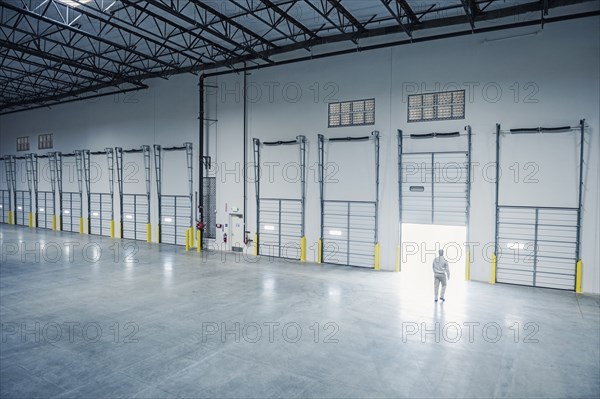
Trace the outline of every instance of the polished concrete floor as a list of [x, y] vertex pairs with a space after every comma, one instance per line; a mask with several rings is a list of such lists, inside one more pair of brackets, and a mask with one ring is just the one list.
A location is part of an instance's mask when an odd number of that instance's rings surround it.
[[435, 397], [582, 397], [597, 398], [600, 394], [600, 314], [598, 297], [559, 291], [460, 281], [460, 275], [451, 279], [445, 304], [433, 303], [430, 282], [405, 281], [403, 274], [262, 259], [253, 263], [215, 255], [204, 259], [195, 252], [186, 253], [182, 248], [140, 242], [124, 248], [125, 241], [0, 225], [2, 248], [0, 272], [0, 320], [3, 326], [0, 353], [0, 394], [1, 398], [64, 397], [108, 398], [211, 397], [255, 398], [270, 397], [358, 398]]

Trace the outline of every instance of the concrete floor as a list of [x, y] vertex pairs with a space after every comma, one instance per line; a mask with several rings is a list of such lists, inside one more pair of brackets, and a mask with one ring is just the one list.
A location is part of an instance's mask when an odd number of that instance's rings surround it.
[[[123, 248], [115, 262], [115, 249], [125, 241], [1, 225], [2, 254], [0, 272], [0, 319], [3, 325], [0, 352], [0, 396], [4, 398], [45, 397], [253, 397], [309, 397], [330, 398], [353, 397], [584, 397], [597, 398], [600, 394], [600, 314], [598, 297], [559, 291], [461, 281], [456, 275], [449, 286], [446, 304], [434, 304], [429, 282], [421, 288], [414, 281], [404, 281], [402, 274], [261, 259], [258, 263], [236, 262], [232, 256], [225, 262], [218, 256], [202, 261], [199, 255], [176, 247], [137, 243], [136, 263], [126, 260]], [[37, 241], [44, 248], [37, 263], [34, 249], [24, 259], [13, 251], [21, 240], [31, 249]], [[93, 263], [95, 246], [88, 246], [87, 261], [81, 249], [88, 242], [96, 242], [101, 250], [100, 259]], [[72, 250], [63, 249], [62, 260], [52, 261], [67, 241], [81, 244]], [[423, 335], [413, 329], [434, 329], [437, 322], [442, 332]], [[224, 337], [217, 331], [223, 324], [229, 331]], [[468, 322], [481, 323], [469, 334]], [[233, 332], [239, 322], [239, 337]], [[503, 335], [496, 341], [498, 328]], [[487, 336], [481, 334], [487, 323]]]

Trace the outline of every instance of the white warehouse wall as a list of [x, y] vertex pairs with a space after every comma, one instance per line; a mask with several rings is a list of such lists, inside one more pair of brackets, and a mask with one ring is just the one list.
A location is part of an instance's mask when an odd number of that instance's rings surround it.
[[[119, 146], [126, 150], [146, 145], [181, 146], [185, 142], [192, 142], [196, 155], [198, 146], [198, 111], [199, 101], [196, 76], [182, 75], [164, 79], [154, 79], [147, 90], [60, 105], [49, 109], [40, 109], [19, 113], [0, 116], [1, 155], [15, 154], [16, 137], [29, 136], [31, 150], [36, 151], [38, 134], [53, 133], [54, 146], [53, 150], [37, 150], [41, 155], [51, 151], [71, 152], [77, 149], [103, 150], [107, 147]], [[174, 153], [165, 153], [163, 169], [163, 194], [176, 194], [187, 193], [187, 185], [182, 185], [182, 189], [173, 186], [173, 176], [187, 181], [184, 156], [176, 157]], [[127, 193], [145, 193], [145, 173], [141, 154], [124, 154], [124, 179]], [[97, 155], [92, 157], [91, 178], [96, 170], [101, 175], [92, 184], [94, 192], [106, 192], [108, 187], [106, 157]], [[75, 158], [66, 158], [63, 173], [63, 191], [77, 191]], [[151, 209], [153, 224], [153, 241], [157, 240], [156, 220], [158, 215], [157, 210], [154, 164], [152, 159], [151, 166]], [[117, 178], [115, 169], [115, 220], [119, 221]], [[22, 172], [18, 166], [18, 184], [27, 186], [23, 160]], [[44, 181], [40, 182], [40, 190], [49, 188], [49, 174], [46, 170]], [[6, 188], [6, 174], [2, 173], [1, 187]], [[45, 161], [40, 161], [40, 171], [49, 164]], [[197, 159], [193, 165], [197, 171]]]
[[[252, 161], [252, 137], [268, 140], [289, 140], [302, 133], [308, 138], [308, 164], [313, 171], [317, 160], [317, 133], [332, 137], [364, 135], [376, 129], [381, 132], [380, 237], [383, 270], [394, 270], [398, 237], [397, 156], [396, 129], [402, 129], [407, 133], [459, 130], [470, 124], [474, 133], [472, 161], [476, 164], [472, 189], [471, 240], [480, 243], [480, 248], [494, 240], [494, 183], [482, 174], [494, 172], [485, 166], [495, 161], [495, 123], [501, 123], [503, 128], [574, 125], [582, 118], [587, 120], [586, 188], [584, 201], [582, 256], [584, 263], [584, 292], [600, 293], [600, 257], [596, 243], [600, 224], [598, 175], [600, 154], [599, 77], [600, 27], [596, 17], [546, 25], [543, 30], [533, 27], [469, 36], [364, 52], [252, 71], [248, 76], [247, 133], [247, 158]], [[39, 133], [54, 132], [55, 150], [66, 151], [81, 148], [96, 150], [117, 145], [127, 148], [148, 144], [179, 145], [186, 141], [193, 141], [196, 157], [198, 146], [198, 97], [196, 77], [190, 75], [150, 81], [150, 89], [128, 96], [113, 97], [0, 116], [1, 154], [14, 153], [16, 136], [30, 135], [34, 141]], [[217, 121], [206, 122], [209, 154], [217, 167], [217, 223], [227, 223], [226, 206], [243, 208], [242, 159], [244, 151], [243, 135], [243, 75], [231, 74], [208, 79], [207, 97], [206, 116]], [[577, 159], [571, 148], [565, 149], [566, 142], [535, 136], [536, 144], [520, 154], [502, 149], [502, 165], [526, 161], [533, 152], [540, 167], [540, 182], [533, 191], [523, 183], [503, 187], [502, 196], [525, 193], [539, 196], [539, 201], [553, 200], [571, 204], [574, 190], [572, 168]], [[436, 91], [457, 88], [468, 90], [465, 120], [407, 124], [405, 95], [418, 91]], [[327, 101], [376, 98], [376, 122], [374, 126], [327, 129]], [[338, 196], [369, 195], [368, 188], [358, 186], [372, 177], [368, 155], [358, 147], [339, 160], [340, 166], [346, 165], [335, 188]], [[307, 237], [310, 247], [319, 237], [319, 194], [314, 172], [309, 170], [307, 192]], [[489, 262], [478, 249], [474, 255], [470, 277], [475, 280], [488, 281], [490, 274]], [[255, 231], [254, 184], [248, 183], [247, 230]], [[165, 180], [185, 182], [181, 170], [170, 170], [165, 166]], [[570, 185], [556, 195], [557, 181]], [[553, 167], [558, 156], [564, 158], [562, 167]], [[367, 167], [358, 169], [359, 162], [364, 162]]]

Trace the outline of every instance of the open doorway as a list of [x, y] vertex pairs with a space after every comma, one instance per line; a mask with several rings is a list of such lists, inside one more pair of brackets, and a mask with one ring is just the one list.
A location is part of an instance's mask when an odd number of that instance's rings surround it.
[[422, 224], [406, 224], [401, 225], [402, 231], [402, 240], [400, 256], [400, 268], [402, 279], [406, 286], [426, 296], [433, 296], [433, 282], [432, 263], [437, 254], [439, 249], [444, 249], [444, 254], [449, 264], [451, 278], [448, 284], [449, 297], [454, 296], [453, 292], [462, 292], [461, 287], [464, 283], [465, 277], [466, 250], [465, 245], [467, 238], [467, 226], [453, 226]]

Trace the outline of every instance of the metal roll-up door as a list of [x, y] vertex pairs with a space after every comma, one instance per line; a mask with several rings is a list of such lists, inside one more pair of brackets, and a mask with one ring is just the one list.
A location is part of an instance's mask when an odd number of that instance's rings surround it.
[[[124, 150], [120, 147], [115, 147], [114, 151], [117, 175], [117, 183], [119, 199], [120, 217], [120, 238], [149, 241], [151, 237], [150, 222], [150, 146], [146, 145], [142, 145], [137, 149]], [[133, 157], [137, 155], [139, 161], [128, 161], [136, 165], [142, 164], [145, 180], [128, 178], [124, 173], [125, 169], [124, 163], [125, 157]], [[109, 188], [112, 192], [111, 188], [113, 183], [111, 166], [112, 162], [109, 157]], [[110, 148], [105, 150], [110, 153]], [[140, 192], [145, 188], [145, 193]], [[139, 193], [131, 193], [135, 190]], [[129, 190], [129, 194], [124, 192]]]
[[[82, 151], [84, 178], [87, 202], [88, 218], [88, 234], [112, 237], [114, 237], [114, 168], [115, 150], [112, 148], [106, 148], [101, 151], [91, 151], [86, 149]], [[97, 157], [105, 158], [106, 164], [106, 173], [103, 172], [102, 163], [95, 164], [100, 170], [97, 177], [93, 181], [91, 177], [92, 161], [92, 156]]]
[[111, 236], [111, 224], [113, 207], [112, 200], [112, 194], [104, 193], [89, 193], [90, 197], [89, 202], [90, 210], [89, 214], [90, 234], [96, 235], [107, 236]]
[[29, 226], [29, 215], [31, 211], [31, 192], [22, 190], [17, 190], [15, 193], [16, 203], [15, 212], [14, 216], [15, 224], [25, 226]]
[[[257, 234], [255, 238], [255, 254], [259, 255], [306, 261], [306, 249], [304, 232], [305, 222], [306, 170], [306, 136], [299, 135], [293, 140], [268, 141], [262, 142], [257, 138], [253, 138], [254, 150], [254, 170], [256, 178], [255, 182]], [[276, 159], [288, 161], [297, 159], [299, 163], [298, 180], [294, 182], [288, 182], [266, 181], [261, 178], [261, 165], [262, 153], [265, 147], [269, 149], [266, 154], [271, 159]]]
[[371, 202], [325, 200], [323, 212], [323, 233], [322, 252], [323, 262], [328, 263], [372, 268], [375, 250], [376, 238], [376, 202]]
[[498, 244], [501, 249], [503, 256], [498, 256], [497, 263], [497, 281], [514, 284], [527, 285], [533, 285], [534, 266], [533, 261], [533, 257], [535, 242], [535, 209], [507, 208], [500, 209], [500, 217], [498, 225]]
[[434, 175], [433, 186], [433, 217], [432, 224], [440, 225], [461, 226], [466, 226], [468, 219], [468, 180], [469, 178], [468, 153], [441, 153], [439, 154], [433, 154]]
[[[581, 260], [580, 255], [582, 204], [584, 191], [585, 137], [586, 121], [582, 119], [577, 126], [521, 128], [502, 130], [500, 125], [496, 124], [496, 220], [495, 261], [492, 265], [492, 282], [504, 283], [582, 292]], [[548, 149], [555, 149], [554, 157], [575, 142], [578, 149], [574, 159], [568, 160], [569, 155], [565, 154], [561, 163], [549, 161], [551, 153], [536, 161], [538, 168], [553, 178], [545, 180], [546, 186], [538, 179], [539, 184], [519, 189], [520, 179], [501, 179], [501, 147], [513, 145], [506, 153], [511, 155], [515, 154], [531, 158], [530, 148], [538, 147], [541, 140], [553, 142], [554, 146], [546, 145]], [[502, 187], [511, 184], [514, 188], [501, 196]], [[576, 191], [570, 189], [573, 182], [578, 182]], [[501, 146], [505, 136], [512, 138]], [[538, 150], [535, 155], [543, 153]]]
[[[189, 245], [193, 246], [195, 234], [193, 202], [193, 150], [192, 143], [186, 142], [183, 146], [165, 147], [155, 144], [154, 151], [155, 178], [159, 205], [158, 210], [159, 221], [158, 230], [159, 242], [162, 243], [186, 246]], [[185, 168], [187, 173], [182, 173], [175, 175], [184, 177], [187, 175], [187, 182], [183, 179], [180, 184], [174, 179], [163, 182], [163, 152], [179, 152], [185, 154]], [[173, 157], [167, 164], [173, 169], [177, 163]], [[187, 187], [187, 195], [172, 191], [180, 191], [183, 187]], [[173, 194], [163, 194], [163, 183], [166, 183], [165, 191], [169, 191]], [[187, 243], [188, 231], [191, 235], [192, 239]]]
[[54, 193], [45, 191], [38, 191], [37, 196], [37, 228], [53, 229], [53, 223], [55, 200]]
[[166, 195], [162, 195], [160, 203], [161, 221], [161, 242], [166, 244], [185, 245], [186, 239], [186, 232], [190, 224], [191, 204], [189, 196]]
[[539, 287], [573, 290], [575, 285], [575, 264], [577, 260], [577, 227], [578, 213], [577, 209], [561, 208], [526, 207], [500, 206], [498, 214], [498, 252], [496, 282]]
[[401, 219], [403, 223], [423, 224], [431, 224], [433, 219], [433, 187], [432, 158], [431, 154], [404, 154], [402, 161], [402, 176], [401, 185], [402, 217]]
[[[319, 174], [321, 209], [321, 226], [320, 261], [324, 263], [379, 269], [378, 216], [379, 194], [379, 131], [374, 131], [368, 136], [325, 139], [324, 135], [318, 135], [319, 155]], [[327, 195], [334, 198], [326, 198], [325, 160], [326, 153], [333, 158], [331, 146], [326, 152], [324, 147], [327, 141], [330, 146], [342, 143], [355, 143], [360, 145], [366, 142], [374, 146], [373, 170], [367, 165], [361, 164], [358, 168], [368, 168], [369, 172], [365, 173], [361, 179], [363, 184], [362, 190], [358, 192], [349, 190], [347, 185], [345, 193], [341, 188], [331, 184]], [[357, 184], [354, 175], [350, 175], [350, 181], [353, 187]], [[361, 154], [365, 150], [354, 149], [355, 154]], [[347, 156], [347, 150], [339, 154]], [[355, 200], [347, 199], [351, 195]], [[357, 174], [359, 169], [352, 171]]]
[[10, 194], [8, 190], [0, 190], [0, 223], [8, 224], [8, 214], [10, 210]]
[[294, 199], [278, 199], [260, 198], [260, 217], [259, 226], [261, 234], [261, 242], [259, 248], [259, 255], [273, 256], [277, 257], [293, 259], [300, 259], [300, 242], [302, 235], [302, 201]]
[[77, 192], [63, 192], [62, 197], [62, 230], [72, 232], [80, 232], [80, 228], [81, 206], [81, 194]]
[[149, 207], [147, 195], [143, 194], [123, 194], [122, 197], [122, 238], [137, 240], [147, 240], [147, 223], [149, 212]]
[[467, 226], [468, 214], [468, 182], [469, 176], [468, 153], [438, 153], [412, 154], [402, 154], [402, 180], [401, 184], [402, 222], [416, 224], [430, 224], [456, 226]]

